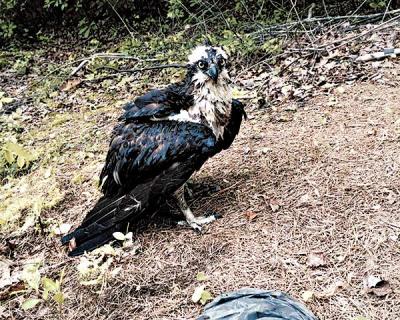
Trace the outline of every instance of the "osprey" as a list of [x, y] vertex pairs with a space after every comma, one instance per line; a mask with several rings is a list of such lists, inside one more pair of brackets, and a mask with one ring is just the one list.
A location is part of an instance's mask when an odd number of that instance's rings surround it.
[[232, 97], [231, 82], [227, 69], [228, 55], [221, 47], [199, 46], [194, 49], [188, 58], [188, 71], [185, 78], [181, 83], [168, 85], [165, 89], [151, 91], [124, 106], [124, 112], [113, 131], [106, 162], [100, 175], [100, 180], [103, 196], [86, 216], [81, 224], [76, 230], [62, 238], [62, 244], [69, 244], [70, 249], [69, 256], [76, 256], [100, 246], [112, 240], [114, 231], [126, 231], [128, 226], [137, 222], [145, 215], [152, 215], [164, 204], [173, 200], [181, 210], [186, 219], [188, 225], [197, 230], [201, 230], [201, 226], [214, 220], [215, 216], [195, 217], [185, 201], [184, 185], [193, 173], [201, 168], [205, 161], [231, 145], [240, 128], [242, 118], [246, 116], [243, 104]]

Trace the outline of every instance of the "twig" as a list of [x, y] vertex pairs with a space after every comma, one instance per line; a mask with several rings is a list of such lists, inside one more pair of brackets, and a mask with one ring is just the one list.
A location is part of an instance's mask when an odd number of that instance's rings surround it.
[[187, 68], [187, 64], [170, 64], [168, 65], [160, 65], [147, 67], [132, 69], [122, 70], [118, 70], [118, 72], [102, 77], [97, 78], [89, 80], [90, 79], [82, 80], [85, 82], [97, 82], [116, 77], [117, 76], [123, 73], [137, 73], [145, 71], [160, 69], [171, 68]]
[[[331, 49], [337, 49], [343, 46], [348, 44], [350, 42], [358, 39], [363, 37], [368, 34], [372, 33], [373, 31], [385, 29], [393, 26], [388, 24], [400, 19], [400, 15], [398, 15], [374, 27], [359, 34], [344, 38], [339, 39], [323, 45], [316, 47], [308, 48], [290, 49], [290, 51], [325, 51], [328, 47], [335, 46]], [[340, 45], [335, 45], [338, 44]]]
[[[300, 18], [300, 17], [296, 8], [296, 3], [293, 2], [293, 0], [290, 0], [299, 23], [303, 29], [305, 31], [308, 38], [311, 43], [314, 44], [314, 42], [312, 38], [313, 35], [311, 34], [310, 36], [310, 32], [306, 32], [308, 31], [304, 24]], [[312, 18], [310, 17], [306, 20], [310, 20]]]
[[328, 17], [329, 15], [326, 5], [325, 0], [322, 0], [322, 2], [326, 16]]
[[[376, 13], [377, 14], [363, 15], [350, 15], [330, 17], [317, 17], [309, 19], [305, 19], [300, 21], [291, 22], [279, 25], [267, 26], [256, 31], [252, 34], [257, 34], [263, 32], [276, 30], [285, 29], [303, 24], [310, 24], [320, 22], [333, 22], [343, 20], [362, 20], [385, 16], [385, 13]], [[386, 15], [388, 15], [400, 13], [400, 9], [390, 11], [386, 12]]]
[[341, 39], [336, 40], [328, 44], [322, 46], [322, 48], [326, 48], [332, 45], [338, 43], [342, 43], [334, 48], [336, 49], [345, 45], [351, 41], [361, 38], [366, 35], [374, 31], [382, 29], [389, 27], [388, 24], [397, 20], [400, 19], [400, 15], [398, 15], [364, 32], [358, 35], [352, 36], [347, 38]]
[[392, 227], [400, 229], [400, 225], [393, 223], [390, 222], [385, 220], [382, 220], [384, 223]]
[[365, 0], [352, 12], [351, 16], [354, 16], [361, 8], [368, 0]]
[[141, 62], [150, 62], [161, 61], [165, 59], [155, 58], [149, 59], [143, 59], [133, 56], [122, 53], [96, 53], [88, 57], [85, 57], [66, 63], [55, 69], [50, 72], [32, 83], [32, 87], [36, 85], [58, 71], [64, 69], [69, 66], [71, 66], [77, 63], [80, 63], [78, 67], [71, 72], [67, 79], [77, 73], [86, 63], [83, 65], [81, 65], [83, 62], [92, 60], [96, 58], [113, 59], [127, 59], [136, 61]]
[[108, 4], [109, 4], [112, 9], [116, 14], [121, 21], [124, 25], [126, 29], [130, 35], [133, 40], [135, 38], [133, 33], [129, 28], [126, 23], [120, 15], [115, 8], [110, 2], [109, 0], [106, 0]]
[[377, 52], [360, 56], [354, 61], [361, 62], [365, 62], [373, 60], [379, 60], [384, 58], [393, 56], [400, 55], [400, 48], [394, 49], [396, 48], [393, 48], [389, 49], [385, 49], [385, 50], [381, 52]]
[[69, 78], [73, 76], [83, 68], [89, 61], [90, 60], [86, 60], [82, 61], [69, 75], [68, 78]]
[[90, 56], [91, 57], [84, 58], [82, 59], [91, 60], [95, 58], [114, 59], [126, 59], [138, 61], [144, 62], [143, 61], [149, 62], [147, 61], [157, 61], [166, 60], [162, 58], [158, 58], [142, 59], [135, 56], [128, 55], [123, 53], [97, 53]]
[[384, 14], [381, 21], [382, 22], [384, 21], [387, 13], [389, 9], [390, 5], [392, 1], [393, 0], [389, 0], [387, 6], [386, 6]]

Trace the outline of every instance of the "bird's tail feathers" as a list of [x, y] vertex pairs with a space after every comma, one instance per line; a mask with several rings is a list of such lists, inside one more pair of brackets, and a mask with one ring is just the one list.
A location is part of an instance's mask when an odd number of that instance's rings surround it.
[[71, 233], [64, 236], [61, 240], [63, 245], [69, 244], [71, 251], [67, 254], [70, 256], [75, 256], [83, 254], [86, 251], [90, 251], [112, 240], [113, 240], [113, 233], [119, 231], [125, 231], [128, 222], [126, 217], [131, 216], [133, 211], [139, 213], [140, 209], [140, 202], [134, 198], [127, 195], [125, 196], [119, 196], [111, 198], [107, 198], [103, 197], [88, 214], [80, 226]]

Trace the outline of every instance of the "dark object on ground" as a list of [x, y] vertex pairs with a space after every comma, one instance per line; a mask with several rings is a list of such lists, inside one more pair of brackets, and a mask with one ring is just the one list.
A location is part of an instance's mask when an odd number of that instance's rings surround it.
[[319, 319], [315, 316], [301, 304], [284, 293], [279, 291], [268, 291], [256, 289], [246, 288], [237, 291], [220, 295], [210, 303], [206, 305], [204, 312], [197, 320], [274, 320], [316, 320]]

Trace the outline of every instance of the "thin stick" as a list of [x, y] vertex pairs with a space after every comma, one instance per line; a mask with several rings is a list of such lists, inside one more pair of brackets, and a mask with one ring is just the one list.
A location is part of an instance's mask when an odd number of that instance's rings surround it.
[[[306, 31], [306, 34], [309, 39], [309, 40], [314, 46], [314, 42], [312, 38], [313, 35], [311, 34], [310, 36], [310, 32], [307, 32], [308, 31], [305, 26], [300, 17], [296, 8], [296, 3], [295, 3], [291, 0], [290, 0], [299, 23], [303, 29], [305, 31]], [[307, 20], [311, 20], [311, 16], [310, 18], [307, 18]]]
[[123, 73], [137, 73], [145, 71], [160, 69], [171, 68], [187, 68], [187, 65], [181, 64], [171, 64], [167, 65], [162, 65], [146, 67], [134, 69], [120, 70], [117, 72], [106, 76], [93, 79], [90, 80], [88, 79], [82, 81], [86, 82], [95, 82], [102, 81], [108, 79], [113, 78]]
[[341, 39], [336, 40], [328, 44], [322, 46], [322, 48], [325, 48], [333, 44], [340, 43], [342, 43], [334, 48], [336, 49], [340, 47], [341, 47], [349, 42], [360, 38], [376, 30], [383, 29], [384, 26], [386, 28], [391, 26], [386, 26], [390, 23], [396, 20], [400, 19], [400, 15], [398, 15], [368, 30], [358, 35], [352, 36], [347, 38]]
[[89, 61], [90, 60], [86, 60], [82, 61], [69, 75], [68, 78], [69, 78], [73, 76], [83, 68]]
[[336, 44], [340, 43], [340, 44], [333, 47], [333, 49], [337, 49], [343, 46], [348, 44], [350, 42], [358, 39], [363, 37], [368, 34], [372, 33], [373, 31], [385, 29], [392, 26], [393, 25], [389, 25], [390, 23], [395, 21], [396, 20], [400, 19], [400, 15], [398, 15], [362, 33], [345, 38], [339, 39], [323, 45], [316, 47], [310, 48], [292, 49], [289, 51], [323, 51], [327, 49], [327, 48]]
[[124, 25], [126, 29], [130, 35], [133, 40], [135, 38], [133, 33], [129, 28], [123, 19], [114, 7], [110, 2], [109, 0], [106, 0], [109, 5], [110, 5], [112, 9], [116, 14], [121, 21]]
[[389, 9], [390, 5], [392, 1], [393, 0], [389, 0], [387, 5], [383, 16], [381, 21], [382, 23], [385, 19], [387, 13]]
[[[142, 59], [134, 56], [128, 55], [121, 53], [96, 53], [88, 57], [84, 57], [67, 63], [62, 65], [59, 67], [53, 70], [44, 76], [33, 82], [31, 86], [34, 86], [47, 78], [58, 71], [63, 69], [69, 66], [71, 66], [77, 63], [81, 63], [85, 61], [89, 61], [95, 59], [95, 58], [114, 59], [125, 59], [134, 60], [140, 62], [148, 62], [161, 61], [165, 59]], [[84, 67], [79, 65], [73, 72], [71, 72], [71, 74], [67, 79], [73, 75], [80, 70], [79, 67]], [[79, 70], [75, 71], [77, 68]]]
[[[301, 20], [301, 23], [305, 24], [309, 24], [317, 22], [332, 22], [340, 20], [357, 19], [368, 19], [378, 17], [385, 15], [385, 13], [375, 13], [377, 14], [363, 15], [350, 15], [331, 17], [318, 17], [309, 19]], [[296, 26], [300, 24], [300, 21], [294, 21], [296, 22], [291, 22], [284, 24], [269, 26], [252, 33], [255, 34], [260, 33], [264, 31], [271, 30], [269, 31], [280, 29], [284, 29], [289, 27]], [[400, 9], [390, 11], [386, 12], [386, 15], [400, 13]]]

